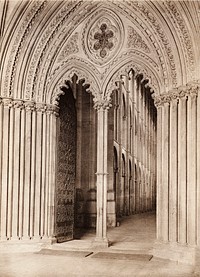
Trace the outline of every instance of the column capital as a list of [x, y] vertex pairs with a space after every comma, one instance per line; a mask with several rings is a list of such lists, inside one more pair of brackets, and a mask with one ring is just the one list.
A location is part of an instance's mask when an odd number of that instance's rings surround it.
[[169, 91], [157, 96], [153, 95], [155, 105], [157, 108], [164, 105], [164, 103], [170, 103], [170, 102], [178, 100], [185, 97], [185, 98], [189, 96], [194, 97], [198, 96], [198, 93], [200, 93], [200, 81], [193, 81], [183, 86], [177, 87], [173, 89], [169, 90]]
[[59, 107], [56, 105], [51, 104], [47, 104], [46, 107], [46, 109], [47, 113], [54, 114], [56, 116], [60, 115], [59, 114]]
[[32, 101], [25, 101], [24, 104], [25, 110], [28, 111], [34, 111], [35, 109], [35, 103]]
[[38, 112], [42, 112], [42, 113], [46, 111], [47, 107], [47, 105], [43, 103], [36, 103], [35, 105], [37, 113]]
[[13, 107], [13, 102], [11, 98], [2, 98], [1, 100], [4, 106], [8, 107], [9, 108]]
[[94, 99], [94, 108], [98, 111], [105, 110], [109, 110], [110, 106], [111, 108], [112, 106], [111, 102], [110, 104], [111, 100], [111, 99], [98, 99], [95, 101]]
[[20, 110], [24, 108], [24, 101], [22, 100], [15, 99], [17, 100], [13, 100], [14, 109], [15, 108], [21, 109]]

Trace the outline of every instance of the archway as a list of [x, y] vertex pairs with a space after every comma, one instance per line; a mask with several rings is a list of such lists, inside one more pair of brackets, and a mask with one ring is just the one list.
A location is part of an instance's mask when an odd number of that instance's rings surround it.
[[[82, 2], [54, 1], [28, 1], [10, 5], [7, 12], [7, 1], [3, 1], [3, 19], [1, 23], [2, 49], [1, 55], [2, 65], [1, 78], [2, 82], [0, 123], [3, 131], [0, 142], [1, 162], [2, 197], [1, 208], [1, 239], [27, 239], [50, 237], [54, 234], [53, 229], [55, 170], [55, 145], [56, 119], [58, 111], [57, 102], [60, 91], [60, 84], [55, 80], [57, 76], [61, 83], [76, 72], [85, 71], [80, 77], [92, 75], [91, 85], [101, 113], [100, 120], [104, 130], [102, 135], [106, 137], [106, 123], [109, 97], [115, 87], [115, 82], [121, 81], [120, 76], [125, 75], [131, 78], [129, 71], [132, 67], [136, 75], [142, 73], [139, 83], [144, 79], [149, 80], [149, 87], [154, 90], [158, 114], [158, 164], [157, 168], [158, 182], [158, 240], [163, 241], [199, 245], [199, 226], [198, 221], [199, 207], [198, 194], [199, 166], [199, 90], [199, 48], [196, 41], [199, 36], [198, 29], [198, 14], [199, 8], [198, 1], [192, 1], [189, 6], [186, 1], [137, 1], [123, 2], [119, 1], [107, 3], [103, 1]], [[107, 168], [103, 167], [107, 158], [103, 153], [97, 177], [101, 188], [107, 185]], [[108, 48], [102, 52], [102, 45], [98, 40], [102, 24], [106, 24], [107, 29], [111, 35]], [[152, 194], [155, 176], [147, 173], [136, 158], [136, 165], [141, 167], [145, 181], [149, 179], [149, 195]], [[150, 132], [146, 144], [148, 148], [143, 152], [144, 147], [137, 151], [143, 155], [153, 148], [151, 136], [155, 134]], [[140, 125], [138, 113], [133, 110], [138, 128], [134, 139], [138, 141], [137, 134], [146, 134]], [[95, 189], [91, 187], [91, 207], [95, 202]], [[99, 148], [102, 153], [107, 149], [106, 138]], [[46, 193], [52, 195], [51, 201], [46, 202]], [[125, 92], [126, 96], [132, 90], [130, 86]], [[166, 10], [166, 18], [162, 14], [162, 10]], [[145, 146], [145, 141], [141, 139], [141, 144]], [[129, 84], [126, 79], [123, 86]], [[107, 88], [108, 80], [112, 81]], [[126, 162], [130, 159], [127, 154]], [[155, 128], [151, 125], [150, 131]], [[140, 103], [142, 98], [136, 100]], [[155, 165], [150, 169], [154, 171]], [[63, 75], [70, 72], [68, 76]]]
[[[130, 215], [146, 213], [152, 210], [155, 215], [156, 183], [156, 165], [156, 110], [152, 96], [153, 91], [148, 87], [148, 80], [145, 79], [143, 75], [139, 74], [132, 69], [130, 69], [126, 75], [120, 76], [120, 79], [116, 83], [112, 95], [114, 106], [111, 110], [111, 117], [114, 123], [109, 125], [110, 129], [108, 131], [109, 143], [111, 140], [110, 136], [113, 136], [114, 156], [114, 162], [116, 159], [116, 148], [119, 156], [121, 156], [121, 160], [118, 165], [119, 176], [121, 176], [120, 180], [117, 181], [120, 188], [119, 194], [120, 200], [120, 204], [116, 201], [116, 207], [120, 206], [118, 214], [118, 208], [116, 208], [116, 212], [117, 222], [124, 222], [125, 218]], [[115, 161], [113, 164], [113, 190], [115, 191], [116, 184], [115, 165]], [[112, 115], [114, 109], [114, 115], [116, 115], [116, 97], [119, 99], [118, 104], [118, 117]], [[109, 208], [108, 210], [108, 219], [109, 217]], [[109, 162], [107, 166], [111, 166]], [[135, 166], [131, 166], [133, 162]], [[116, 136], [116, 130], [118, 131]]]
[[95, 177], [94, 173], [96, 170], [96, 116], [93, 107], [92, 97], [87, 91], [89, 85], [84, 84], [84, 80], [78, 80], [77, 76], [73, 75], [71, 79], [64, 82], [64, 85], [60, 87], [59, 108], [57, 140], [57, 162], [56, 185], [56, 230], [55, 230], [57, 241], [59, 242], [75, 238], [80, 238], [84, 233], [84, 229], [90, 227], [95, 227], [96, 223], [96, 198]]

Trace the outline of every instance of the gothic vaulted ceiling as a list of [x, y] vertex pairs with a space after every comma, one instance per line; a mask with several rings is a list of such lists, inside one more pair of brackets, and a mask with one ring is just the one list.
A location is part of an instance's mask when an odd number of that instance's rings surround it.
[[75, 74], [90, 85], [90, 90], [96, 99], [103, 95], [103, 99], [109, 97], [120, 75], [126, 75], [132, 68], [136, 74], [142, 74], [144, 78], [148, 80], [148, 85], [157, 95], [165, 93], [171, 89], [185, 84], [200, 79], [200, 1], [194, 1], [66, 1], [16, 1], [0, 0], [1, 22], [1, 96], [27, 100], [33, 100], [38, 102], [55, 103], [61, 92], [60, 87]]

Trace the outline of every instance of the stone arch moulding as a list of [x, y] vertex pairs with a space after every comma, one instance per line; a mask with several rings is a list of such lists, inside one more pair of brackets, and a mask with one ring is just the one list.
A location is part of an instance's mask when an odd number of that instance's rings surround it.
[[44, 102], [56, 105], [58, 105], [59, 96], [63, 94], [62, 90], [61, 89], [62, 86], [66, 86], [66, 82], [67, 80], [71, 80], [74, 74], [78, 76], [78, 81], [81, 81], [85, 84], [89, 85], [89, 87], [87, 91], [91, 93], [92, 94], [94, 98], [93, 99], [95, 103], [101, 99], [101, 91], [99, 82], [98, 78], [98, 74], [100, 74], [96, 68], [94, 67], [89, 63], [78, 58], [73, 57], [66, 62], [64, 62], [54, 71], [52, 75], [48, 78], [46, 87], [45, 89], [46, 93], [40, 97], [44, 97], [45, 94], [47, 99], [43, 99]]
[[109, 72], [107, 77], [104, 81], [103, 85], [102, 90], [104, 93], [104, 97], [108, 99], [109, 102], [113, 91], [116, 87], [115, 83], [120, 80], [120, 76], [123, 75], [128, 75], [128, 74], [132, 68], [135, 71], [137, 75], [142, 74], [144, 80], [148, 80], [148, 83], [146, 84], [151, 90], [155, 92], [155, 95], [160, 95], [161, 93], [161, 88], [163, 89], [161, 78], [158, 73], [154, 70], [153, 66], [149, 65], [148, 66], [146, 62], [141, 62], [141, 58], [139, 61], [138, 57], [133, 57], [135, 58], [128, 58], [128, 59], [124, 61], [122, 60], [114, 66], [112, 70]]

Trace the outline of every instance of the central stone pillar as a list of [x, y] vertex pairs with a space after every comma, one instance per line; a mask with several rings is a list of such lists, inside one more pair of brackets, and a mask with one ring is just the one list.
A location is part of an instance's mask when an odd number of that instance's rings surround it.
[[107, 174], [108, 176], [107, 169], [107, 156], [108, 148], [107, 144], [108, 138], [108, 114], [109, 104], [102, 101], [102, 102], [95, 103], [95, 107], [97, 110], [97, 174], [96, 172], [97, 178], [97, 212], [96, 233], [96, 237], [93, 243], [94, 247], [108, 247], [109, 243], [108, 244], [107, 231]]

